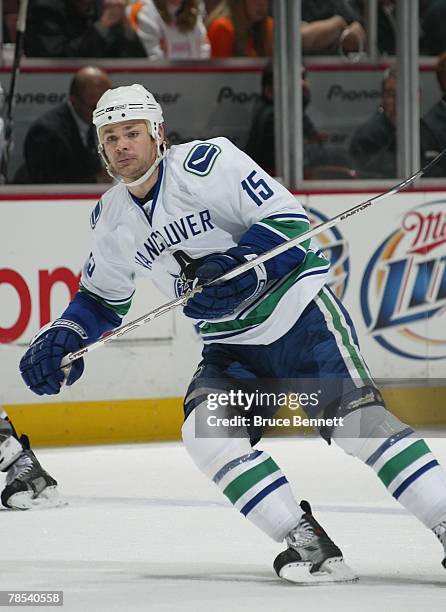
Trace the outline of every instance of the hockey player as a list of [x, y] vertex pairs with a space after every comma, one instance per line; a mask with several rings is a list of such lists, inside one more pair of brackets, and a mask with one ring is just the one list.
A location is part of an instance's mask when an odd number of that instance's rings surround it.
[[28, 437], [24, 434], [19, 437], [11, 421], [5, 411], [0, 409], [0, 471], [6, 472], [6, 483], [1, 495], [1, 504], [7, 508], [18, 510], [36, 509], [57, 506], [63, 503], [57, 489], [57, 481], [42, 468], [34, 453], [30, 448]]
[[[0, 408], [0, 471], [6, 473], [6, 483], [0, 497], [2, 505], [11, 509], [21, 509], [40, 508], [59, 504], [60, 500], [57, 490], [57, 481], [43, 470], [30, 447], [28, 438], [25, 434], [19, 438], [13, 425], [5, 411]], [[3, 155], [4, 147], [4, 121], [0, 116], [0, 151]], [[0, 82], [0, 114], [3, 107], [4, 92]]]
[[[396, 499], [439, 537], [446, 549], [446, 476], [424, 441], [387, 410], [360, 353], [354, 327], [346, 310], [326, 286], [329, 263], [308, 241], [224, 283], [211, 284], [188, 300], [183, 313], [195, 322], [204, 340], [203, 357], [185, 397], [185, 420], [182, 431], [185, 447], [198, 468], [210, 478], [246, 518], [277, 542], [285, 541], [287, 549], [276, 558], [273, 566], [280, 577], [299, 583], [354, 580], [355, 576], [343, 560], [341, 551], [313, 517], [308, 501], [298, 504], [280, 467], [266, 452], [252, 449], [253, 434], [243, 427], [212, 437], [206, 429], [209, 395], [217, 396], [245, 379], [298, 379], [303, 376], [335, 381], [330, 401], [323, 406], [324, 416], [344, 416], [344, 426], [321, 431], [322, 436], [369, 465]], [[109, 173], [120, 182], [106, 192], [91, 214], [92, 250], [83, 269], [79, 290], [60, 318], [54, 321], [31, 345], [20, 362], [21, 373], [28, 387], [37, 394], [58, 394], [65, 376], [60, 367], [63, 356], [84, 346], [120, 324], [131, 303], [137, 277], [148, 276], [170, 299], [181, 294], [189, 280], [201, 285], [310, 227], [307, 215], [291, 194], [224, 137], [166, 148], [162, 110], [151, 94], [138, 84], [109, 90], [100, 99], [94, 114], [102, 154]], [[71, 367], [66, 384], [73, 384], [82, 375], [84, 364], [80, 358]]]

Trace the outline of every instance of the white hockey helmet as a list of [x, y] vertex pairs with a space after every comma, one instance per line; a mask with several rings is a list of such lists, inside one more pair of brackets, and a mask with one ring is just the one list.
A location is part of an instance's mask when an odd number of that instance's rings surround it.
[[147, 123], [148, 131], [156, 143], [157, 153], [154, 163], [141, 177], [132, 182], [120, 181], [129, 186], [136, 186], [147, 180], [153, 173], [166, 154], [166, 142], [160, 138], [160, 127], [164, 122], [162, 109], [152, 94], [140, 84], [135, 84], [128, 86], [123, 86], [107, 90], [99, 100], [93, 113], [93, 122], [97, 131], [99, 143], [99, 151], [105, 163], [107, 171], [113, 179], [121, 180], [114, 175], [104, 151], [101, 133], [102, 128], [109, 125], [130, 120], [143, 120]]

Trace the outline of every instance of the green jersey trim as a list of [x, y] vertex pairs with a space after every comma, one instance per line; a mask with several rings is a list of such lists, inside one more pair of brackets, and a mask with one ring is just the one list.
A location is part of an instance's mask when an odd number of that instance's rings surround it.
[[261, 302], [250, 311], [244, 319], [236, 319], [219, 323], [204, 323], [199, 326], [200, 333], [204, 336], [223, 332], [242, 331], [261, 324], [271, 315], [281, 299], [290, 288], [302, 278], [312, 274], [320, 273], [322, 269], [328, 270], [330, 264], [324, 257], [309, 250], [304, 262], [295, 270], [281, 280], [279, 285], [275, 287], [273, 291], [266, 293]]
[[[309, 228], [309, 222], [298, 220], [283, 220], [277, 221], [269, 218], [265, 218], [258, 222], [258, 224], [266, 226], [270, 230], [280, 236], [285, 240], [293, 239], [297, 236], [306, 232]], [[310, 239], [307, 239], [300, 244], [295, 246], [298, 248], [304, 249], [306, 252], [310, 244]]]
[[128, 300], [120, 302], [112, 302], [108, 301], [87, 289], [80, 283], [79, 288], [80, 291], [85, 293], [100, 303], [104, 305], [112, 310], [121, 317], [125, 316], [129, 310], [132, 302], [132, 295]]

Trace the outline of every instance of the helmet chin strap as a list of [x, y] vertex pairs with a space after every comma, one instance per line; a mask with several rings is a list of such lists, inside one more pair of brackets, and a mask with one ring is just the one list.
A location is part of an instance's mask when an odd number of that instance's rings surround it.
[[140, 177], [128, 183], [125, 179], [120, 181], [128, 187], [132, 187], [137, 186], [143, 183], [150, 178], [150, 177], [156, 169], [166, 154], [166, 149], [164, 146], [163, 149], [158, 152], [155, 160], [146, 172]]

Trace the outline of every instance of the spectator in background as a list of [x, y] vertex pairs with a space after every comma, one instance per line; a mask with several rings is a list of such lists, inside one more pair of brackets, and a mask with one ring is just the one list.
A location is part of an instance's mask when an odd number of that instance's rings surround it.
[[[360, 178], [393, 178], [397, 176], [396, 154], [397, 150], [396, 125], [396, 95], [397, 91], [396, 72], [394, 68], [390, 68], [385, 71], [382, 83], [382, 100], [381, 105], [375, 114], [366, 122], [355, 131], [350, 144], [350, 154]], [[427, 148], [427, 127], [423, 118], [420, 122], [420, 151], [421, 165], [424, 166], [429, 161]]]
[[27, 30], [24, 44], [25, 54], [29, 57], [145, 57], [145, 52], [136, 34], [129, 25], [125, 14], [126, 0], [102, 0], [99, 4], [94, 0], [33, 0], [30, 4], [27, 25]]
[[396, 10], [397, 0], [379, 0], [378, 8], [377, 41], [379, 54], [384, 55], [395, 55], [396, 51]]
[[[396, 34], [397, 22], [396, 13], [398, 0], [378, 0], [377, 15], [377, 43], [379, 55], [395, 55], [396, 49]], [[367, 19], [368, 0], [351, 0], [352, 7], [362, 19]]]
[[423, 3], [423, 5], [420, 23], [422, 33], [421, 46], [421, 53], [431, 55], [440, 55], [446, 48], [446, 38], [445, 34], [446, 28], [446, 0], [429, 0]]
[[350, 144], [350, 155], [361, 178], [392, 178], [397, 176], [396, 165], [396, 71], [391, 67], [385, 71], [382, 83], [382, 97], [381, 104], [375, 114], [355, 131]]
[[3, 42], [8, 43], [14, 43], [16, 36], [16, 24], [18, 12], [18, 0], [3, 0], [2, 6], [3, 10]]
[[222, 0], [204, 0], [205, 4], [205, 10], [207, 15], [209, 15], [216, 7], [220, 2]]
[[34, 122], [27, 133], [24, 144], [25, 165], [17, 171], [15, 182], [44, 184], [59, 183], [85, 183], [106, 182], [107, 178], [98, 154], [95, 128], [92, 124], [92, 114], [97, 102], [104, 92], [112, 86], [110, 78], [103, 70], [92, 66], [87, 66], [79, 70], [72, 79], [69, 91], [69, 99], [48, 112]]
[[209, 39], [211, 44], [212, 57], [216, 58], [233, 57], [259, 57], [272, 56], [273, 21], [269, 14], [269, 0], [222, 0], [209, 16], [207, 22]]
[[[423, 117], [423, 128], [421, 134], [421, 144], [424, 151], [425, 161], [430, 161], [446, 147], [446, 51], [439, 56], [437, 63], [436, 70], [437, 79], [441, 90], [442, 96]], [[432, 169], [427, 175], [430, 177], [446, 177], [446, 161], [443, 157]]]
[[366, 34], [359, 20], [359, 16], [347, 0], [302, 0], [302, 27], [301, 31], [302, 41], [302, 47], [305, 54], [316, 54], [321, 55], [338, 53], [341, 49], [345, 53], [361, 51], [366, 45]]
[[272, 176], [276, 176], [275, 159], [274, 110], [273, 70], [271, 62], [268, 62], [263, 71], [261, 79], [261, 97], [255, 104], [253, 110], [253, 119], [244, 151], [267, 172]]
[[[303, 153], [304, 177], [309, 179], [322, 178], [353, 178], [353, 174], [348, 167], [347, 156], [339, 153], [334, 154], [325, 144], [328, 136], [317, 129], [306, 112], [311, 100], [311, 90], [306, 71], [302, 69], [301, 85], [302, 89], [303, 119]], [[261, 85], [262, 91], [261, 98], [254, 108], [253, 113], [253, 120], [245, 149], [246, 153], [250, 156], [265, 170], [272, 175], [276, 175], [275, 157], [273, 74], [272, 63], [269, 61], [263, 72]]]
[[204, 6], [199, 0], [145, 0], [141, 2], [133, 2], [128, 8], [129, 21], [143, 43], [148, 59], [195, 59], [200, 58], [205, 59], [210, 57], [210, 47], [203, 19]]
[[[377, 27], [377, 44], [379, 54], [392, 56], [396, 54], [396, 42], [397, 20], [398, 0], [378, 0]], [[431, 15], [430, 6], [438, 0], [419, 0], [419, 15], [421, 28], [420, 47], [420, 54], [429, 54], [430, 40], [429, 42], [430, 35], [428, 30], [426, 39], [423, 33], [423, 25], [425, 21], [425, 16], [428, 17], [424, 27], [430, 29], [429, 21], [431, 21]], [[353, 8], [366, 19], [367, 5], [367, 0], [351, 0]], [[443, 36], [444, 25], [438, 24], [442, 30], [440, 35]]]

